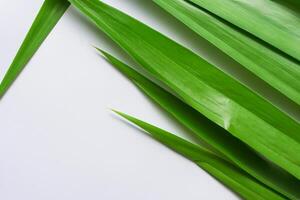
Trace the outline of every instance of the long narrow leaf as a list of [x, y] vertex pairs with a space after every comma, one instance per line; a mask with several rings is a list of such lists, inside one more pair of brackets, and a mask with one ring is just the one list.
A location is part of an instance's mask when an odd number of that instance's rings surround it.
[[0, 85], [0, 100], [5, 93], [14, 81], [37, 50], [48, 35], [54, 27], [69, 6], [71, 4], [66, 0], [45, 0], [40, 10], [29, 31], [23, 42], [14, 59], [5, 76]]
[[[275, 50], [245, 31], [225, 21], [209, 12], [183, 0], [155, 0], [153, 1], [177, 18], [201, 36], [206, 39], [225, 53], [230, 56], [249, 70], [261, 78], [300, 106], [300, 67], [299, 62], [294, 61], [284, 56], [278, 51]], [[229, 1], [221, 1], [225, 3]]]
[[284, 199], [283, 197], [276, 193], [233, 165], [225, 160], [215, 155], [200, 147], [182, 139], [176, 136], [157, 127], [151, 125], [147, 123], [135, 118], [120, 112], [116, 112], [116, 113], [148, 132], [151, 136], [163, 144], [186, 157], [198, 165], [231, 189], [245, 199], [253, 200], [254, 199], [267, 200]]
[[186, 0], [192, 2], [204, 8], [243, 29], [274, 46], [300, 61], [300, 48], [298, 44], [300, 43], [300, 4], [298, 3], [289, 2], [285, 0], [234, 0]]
[[300, 178], [300, 134], [300, 125], [267, 101], [225, 73], [182, 46], [136, 20], [117, 10], [97, 0], [69, 0], [73, 5], [88, 17], [103, 31], [131, 55], [150, 74], [166, 85], [173, 92], [185, 102], [244, 142], [267, 158], [298, 178]]
[[99, 49], [103, 56], [116, 68], [129, 78], [131, 80], [147, 95], [166, 111], [172, 115], [176, 120], [190, 130], [199, 138], [216, 151], [221, 156], [227, 159], [260, 181], [290, 198], [295, 199], [300, 199], [300, 181], [288, 174], [273, 166], [268, 162], [256, 154], [247, 146], [234, 137], [229, 134], [227, 134], [225, 130], [219, 127], [192, 108], [181, 101], [177, 98], [149, 80], [122, 62], [106, 52]]

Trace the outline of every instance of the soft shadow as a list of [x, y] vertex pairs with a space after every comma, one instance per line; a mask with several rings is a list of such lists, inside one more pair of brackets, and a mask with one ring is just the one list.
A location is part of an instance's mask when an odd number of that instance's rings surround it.
[[275, 2], [288, 9], [289, 9], [290, 12], [297, 16], [300, 16], [300, 1], [290, 0], [270, 0], [274, 2]]

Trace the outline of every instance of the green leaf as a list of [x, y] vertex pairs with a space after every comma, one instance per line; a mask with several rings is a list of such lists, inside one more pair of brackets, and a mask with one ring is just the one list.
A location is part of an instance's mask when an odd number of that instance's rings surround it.
[[5, 76], [0, 85], [0, 100], [5, 93], [31, 58], [54, 27], [71, 3], [65, 0], [45, 0], [38, 14], [24, 40], [14, 59]]
[[177, 98], [149, 80], [122, 62], [103, 50], [98, 49], [109, 62], [137, 85], [141, 90], [185, 127], [192, 131], [193, 134], [208, 145], [223, 158], [228, 160], [257, 179], [280, 193], [293, 199], [300, 199], [300, 181], [292, 176], [273, 166], [254, 152], [246, 145], [242, 143], [237, 139], [229, 134], [227, 134], [225, 130], [219, 127], [192, 108], [181, 101]]
[[143, 129], [147, 132], [154, 138], [163, 144], [186, 157], [208, 172], [209, 173], [235, 192], [245, 199], [253, 200], [254, 199], [266, 199], [274, 200], [277, 199], [284, 199], [284, 198], [272, 190], [262, 184], [241, 170], [225, 160], [211, 153], [205, 149], [193, 144], [178, 137], [157, 127], [151, 125], [133, 117], [120, 112], [115, 112], [134, 124]]
[[185, 0], [188, 2], [192, 2], [219, 16], [224, 19], [263, 40], [300, 61], [300, 29], [299, 31], [300, 23], [300, 6], [299, 2], [282, 0], [237, 0], [239, 1], [233, 0]]
[[[206, 39], [225, 53], [230, 56], [250, 71], [265, 81], [270, 85], [295, 102], [300, 106], [300, 67], [299, 63], [292, 59], [289, 59], [280, 52], [264, 42], [254, 37], [247, 32], [231, 24], [217, 16], [194, 4], [188, 3], [188, 1], [178, 0], [154, 0], [157, 4], [184, 23], [202, 37]], [[214, 4], [219, 1], [212, 0], [207, 2], [207, 0], [205, 5]], [[226, 4], [233, 1], [226, 1], [222, 0], [222, 3]], [[218, 9], [223, 10], [223, 6], [219, 6]], [[234, 16], [238, 16], [238, 13], [234, 12]], [[270, 34], [277, 37], [277, 31], [276, 34]], [[292, 38], [287, 40], [292, 42]], [[262, 30], [268, 30], [266, 27]], [[256, 16], [253, 12], [253, 16], [256, 17]], [[259, 25], [259, 22], [254, 23]], [[251, 19], [250, 22], [254, 22]], [[239, 19], [239, 17], [234, 18]]]
[[300, 134], [300, 125], [263, 98], [233, 78], [184, 47], [138, 21], [115, 9], [97, 0], [70, 0], [70, 2], [86, 16], [90, 18], [97, 26], [117, 43], [143, 67], [147, 72], [165, 85], [182, 100], [211, 120], [247, 144], [268, 159], [298, 178], [300, 178]]

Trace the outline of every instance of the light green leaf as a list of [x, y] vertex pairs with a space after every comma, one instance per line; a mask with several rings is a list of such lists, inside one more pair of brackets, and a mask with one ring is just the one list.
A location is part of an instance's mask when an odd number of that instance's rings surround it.
[[273, 166], [254, 152], [247, 146], [234, 137], [229, 134], [223, 129], [219, 127], [192, 108], [181, 101], [177, 98], [155, 84], [122, 62], [106, 52], [102, 50], [98, 49], [109, 62], [131, 80], [147, 95], [166, 111], [172, 115], [176, 120], [190, 130], [195, 136], [208, 145], [223, 158], [228, 160], [260, 181], [277, 191], [293, 199], [300, 199], [300, 181], [292, 176]]
[[273, 0], [225, 0], [185, 0], [188, 2], [192, 2], [204, 8], [237, 26], [245, 30], [259, 38], [265, 41], [300, 61], [300, 29], [299, 31], [300, 23], [300, 5], [299, 1]]
[[245, 199], [254, 200], [266, 200], [285, 199], [278, 194], [262, 184], [241, 170], [225, 160], [211, 153], [205, 149], [193, 144], [157, 127], [151, 125], [133, 117], [120, 112], [115, 112], [118, 114], [139, 127], [143, 129], [147, 132], [154, 138], [163, 144], [186, 157], [192, 161], [205, 170], [239, 195]]
[[[205, 10], [200, 7], [183, 0], [155, 0], [153, 1], [177, 18], [201, 36], [206, 39], [225, 53], [230, 56], [250, 71], [268, 83], [300, 106], [300, 64], [293, 59], [289, 59], [280, 52], [264, 42], [254, 37], [247, 32], [237, 27]], [[218, 1], [212, 0], [207, 5], [216, 3]], [[217, 9], [223, 10], [223, 6], [217, 7]], [[238, 16], [238, 13], [234, 12], [234, 16]], [[227, 1], [222, 1], [224, 4], [232, 0]], [[270, 35], [278, 35], [276, 33]], [[291, 37], [288, 41], [292, 41]], [[253, 16], [257, 16], [254, 13]]]
[[208, 118], [250, 146], [262, 155], [298, 178], [300, 178], [300, 134], [300, 125], [286, 114], [282, 112], [270, 103], [228, 75], [187, 49], [138, 21], [115, 9], [97, 0], [69, 0], [73, 5], [88, 17], [104, 32], [123, 48], [130, 55], [151, 75], [164, 84], [181, 99]]
[[24, 40], [13, 61], [6, 74], [0, 85], [0, 100], [5, 93], [20, 73], [31, 58], [54, 27], [71, 3], [65, 0], [45, 0], [25, 39]]

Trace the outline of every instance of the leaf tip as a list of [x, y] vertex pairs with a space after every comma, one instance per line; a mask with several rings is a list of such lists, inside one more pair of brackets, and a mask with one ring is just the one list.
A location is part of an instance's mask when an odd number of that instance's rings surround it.
[[98, 52], [98, 53], [106, 59], [108, 59], [110, 55], [110, 54], [103, 50], [95, 46], [93, 46]]
[[120, 111], [110, 108], [111, 111], [116, 114], [122, 117], [127, 118], [124, 116], [128, 116], [126, 114]]

